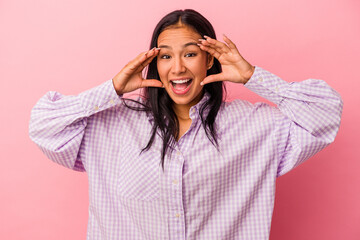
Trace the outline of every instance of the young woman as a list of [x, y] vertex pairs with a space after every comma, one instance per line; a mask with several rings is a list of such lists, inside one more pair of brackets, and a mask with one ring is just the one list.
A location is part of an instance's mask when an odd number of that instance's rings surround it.
[[[87, 172], [89, 179], [89, 217], [87, 239], [268, 239], [273, 209], [276, 177], [281, 176], [322, 149], [334, 140], [339, 127], [342, 108], [342, 101], [339, 95], [323, 81], [311, 79], [301, 82], [287, 83], [275, 75], [257, 66], [253, 66], [244, 59], [233, 42], [224, 35], [223, 42], [217, 40], [212, 26], [204, 17], [194, 10], [180, 10], [169, 13], [157, 24], [152, 37], [150, 50], [139, 55], [131, 61], [111, 80], [76, 96], [64, 96], [56, 92], [49, 92], [38, 102], [32, 111], [30, 126], [30, 137], [50, 159], [71, 169]], [[242, 99], [227, 103], [223, 102], [223, 80], [241, 84], [278, 105], [273, 107], [263, 103], [252, 104]], [[144, 96], [136, 101], [124, 100], [123, 94], [140, 88], [144, 90]], [[142, 76], [142, 71], [148, 66], [146, 80]]]

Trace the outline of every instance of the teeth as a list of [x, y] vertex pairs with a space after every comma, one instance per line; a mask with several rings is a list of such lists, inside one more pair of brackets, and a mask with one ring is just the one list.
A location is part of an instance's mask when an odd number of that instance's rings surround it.
[[186, 79], [182, 80], [173, 80], [172, 82], [176, 84], [186, 83], [187, 82], [191, 80], [192, 79]]

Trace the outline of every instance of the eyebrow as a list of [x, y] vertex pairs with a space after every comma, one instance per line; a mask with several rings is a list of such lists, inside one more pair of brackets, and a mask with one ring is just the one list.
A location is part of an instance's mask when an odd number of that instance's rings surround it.
[[[183, 48], [185, 48], [192, 45], [198, 46], [196, 42], [189, 42], [185, 44], [184, 43]], [[160, 45], [159, 48], [166, 48], [171, 49], [173, 48], [167, 45]]]

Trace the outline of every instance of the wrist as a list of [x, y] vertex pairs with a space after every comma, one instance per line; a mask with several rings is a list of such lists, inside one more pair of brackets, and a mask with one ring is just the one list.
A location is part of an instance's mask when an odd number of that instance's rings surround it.
[[246, 76], [243, 82], [244, 85], [250, 80], [255, 71], [255, 66], [252, 66], [251, 64], [251, 68], [246, 75]]
[[113, 86], [117, 94], [118, 96], [119, 94], [119, 96], [123, 94], [121, 90], [120, 91], [119, 87], [116, 86], [116, 78], [115, 80], [116, 76], [113, 78], [112, 79]]

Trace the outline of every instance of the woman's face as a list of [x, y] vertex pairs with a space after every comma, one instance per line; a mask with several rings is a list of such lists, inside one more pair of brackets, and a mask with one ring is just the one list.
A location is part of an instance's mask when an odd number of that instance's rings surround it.
[[197, 44], [202, 36], [187, 26], [179, 28], [171, 28], [163, 31], [158, 38], [158, 47], [161, 49], [157, 58], [157, 67], [160, 78], [167, 92], [175, 104], [190, 107], [196, 104], [201, 99], [203, 86], [199, 84], [206, 76], [207, 70], [209, 63], [208, 55], [205, 51], [201, 50]]

